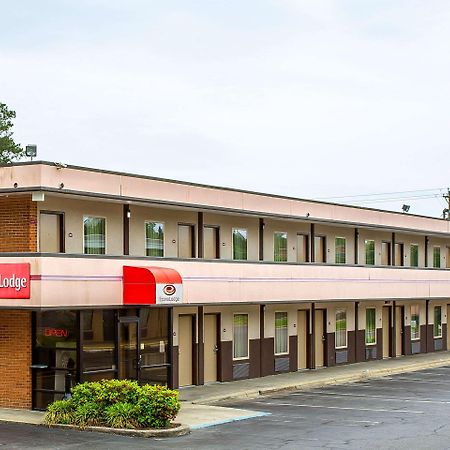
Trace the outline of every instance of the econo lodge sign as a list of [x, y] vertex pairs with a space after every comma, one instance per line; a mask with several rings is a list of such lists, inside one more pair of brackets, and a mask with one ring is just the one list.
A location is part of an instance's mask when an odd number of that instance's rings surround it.
[[30, 299], [30, 264], [25, 263], [23, 264], [0, 264], [0, 299]]

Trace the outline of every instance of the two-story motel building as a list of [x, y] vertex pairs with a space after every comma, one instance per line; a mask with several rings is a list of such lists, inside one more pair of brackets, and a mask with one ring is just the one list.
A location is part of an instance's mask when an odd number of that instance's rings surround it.
[[33, 161], [0, 167], [0, 406], [44, 408], [50, 401], [61, 398], [74, 382], [107, 378], [126, 378], [178, 387], [252, 377], [448, 349], [446, 325], [450, 301], [450, 222], [441, 219], [298, 199], [121, 173]]

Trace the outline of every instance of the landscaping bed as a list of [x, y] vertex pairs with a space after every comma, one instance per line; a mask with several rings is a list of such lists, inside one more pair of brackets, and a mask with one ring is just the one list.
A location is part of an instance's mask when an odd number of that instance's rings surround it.
[[102, 380], [95, 382], [89, 382], [78, 384], [72, 389], [71, 398], [54, 402], [48, 406], [44, 421], [45, 425], [53, 427], [69, 427], [92, 431], [109, 432], [134, 436], [151, 437], [175, 436], [189, 433], [189, 427], [184, 426], [173, 423], [180, 408], [178, 392], [163, 386], [144, 385], [140, 386], [136, 381], [124, 380]]

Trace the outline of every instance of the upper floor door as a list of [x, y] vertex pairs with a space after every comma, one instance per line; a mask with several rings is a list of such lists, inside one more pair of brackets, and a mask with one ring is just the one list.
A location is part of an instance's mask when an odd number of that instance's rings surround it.
[[195, 243], [194, 226], [189, 224], [178, 224], [178, 258], [195, 258]]
[[58, 253], [62, 253], [65, 251], [64, 244], [64, 213], [58, 212], [43, 211], [40, 213], [39, 228], [39, 252]]
[[220, 232], [219, 227], [215, 226], [204, 226], [204, 237], [203, 235], [204, 242], [204, 259], [216, 259], [220, 258]]

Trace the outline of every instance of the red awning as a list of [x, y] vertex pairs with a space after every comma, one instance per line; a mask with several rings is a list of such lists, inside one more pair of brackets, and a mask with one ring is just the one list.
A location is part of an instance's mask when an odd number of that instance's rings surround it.
[[123, 304], [130, 304], [180, 303], [182, 299], [182, 279], [179, 273], [175, 269], [160, 267], [145, 267], [123, 266]]

